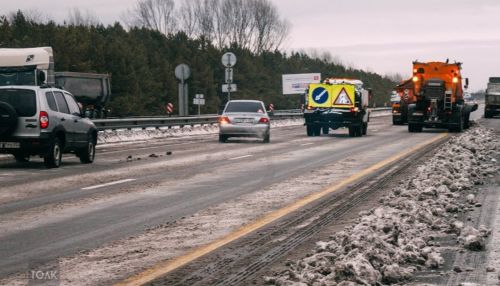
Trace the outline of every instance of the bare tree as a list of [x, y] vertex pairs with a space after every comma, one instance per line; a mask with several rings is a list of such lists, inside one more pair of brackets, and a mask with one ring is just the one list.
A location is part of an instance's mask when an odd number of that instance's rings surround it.
[[268, 0], [183, 0], [179, 10], [179, 18], [174, 17], [174, 0], [139, 0], [135, 8], [122, 19], [130, 26], [140, 26], [160, 31], [166, 34], [175, 32], [177, 27], [191, 37], [198, 37], [210, 42], [221, 49], [234, 43], [243, 48], [247, 48], [256, 53], [278, 49], [289, 35], [290, 23], [286, 20], [280, 18], [276, 7]]
[[275, 6], [273, 6], [269, 0], [253, 0], [253, 15], [255, 18], [255, 31], [253, 47], [253, 52], [260, 53], [264, 51], [268, 51], [279, 48], [288, 35], [290, 25], [288, 21], [280, 19], [278, 12]]
[[179, 21], [180, 29], [185, 32], [188, 37], [193, 37], [196, 35], [199, 23], [199, 20], [196, 14], [196, 10], [200, 4], [200, 0], [183, 0], [180, 10], [180, 14]]
[[227, 11], [228, 15], [227, 16], [230, 21], [229, 24], [229, 42], [236, 44], [241, 47], [246, 48], [250, 48], [252, 34], [254, 31], [255, 26], [255, 22], [254, 18], [252, 14], [251, 6], [251, 1], [239, 0], [226, 0], [227, 4], [229, 8]]
[[176, 30], [177, 20], [174, 13], [175, 3], [173, 0], [139, 0], [136, 5], [128, 14], [130, 20], [126, 21], [129, 26], [136, 26], [143, 27], [161, 32], [165, 34], [174, 33]]
[[100, 22], [98, 18], [94, 13], [89, 10], [87, 10], [83, 12], [78, 8], [74, 7], [76, 8], [71, 9], [68, 14], [68, 18], [65, 22], [69, 25], [80, 26], [95, 26], [99, 25]]
[[216, 0], [201, 0], [196, 7], [195, 14], [198, 20], [198, 36], [210, 41], [214, 40], [214, 9], [212, 5], [219, 2]]

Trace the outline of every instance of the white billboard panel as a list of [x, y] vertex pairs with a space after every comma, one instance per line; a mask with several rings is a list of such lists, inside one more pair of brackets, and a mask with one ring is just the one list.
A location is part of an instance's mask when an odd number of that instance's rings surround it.
[[310, 73], [306, 74], [286, 74], [282, 75], [283, 93], [284, 95], [291, 94], [304, 94], [307, 88], [310, 83], [320, 83], [321, 77], [321, 73]]

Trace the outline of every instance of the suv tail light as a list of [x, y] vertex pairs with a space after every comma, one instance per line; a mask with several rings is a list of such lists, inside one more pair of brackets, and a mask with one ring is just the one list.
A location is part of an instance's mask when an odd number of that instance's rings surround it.
[[269, 119], [265, 117], [261, 117], [263, 118], [260, 118], [259, 123], [269, 123]]
[[48, 113], [44, 111], [40, 111], [39, 118], [40, 125], [41, 129], [45, 129], [48, 128], [49, 124], [49, 118]]
[[218, 121], [219, 121], [220, 124], [226, 124], [230, 123], [230, 121], [228, 117], [224, 116], [220, 117]]

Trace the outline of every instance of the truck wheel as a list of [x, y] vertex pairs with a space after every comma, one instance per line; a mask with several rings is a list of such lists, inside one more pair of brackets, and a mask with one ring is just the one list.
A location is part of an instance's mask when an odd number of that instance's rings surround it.
[[329, 133], [329, 127], [327, 126], [323, 126], [322, 129], [322, 131], [324, 135], [328, 135]]
[[408, 126], [408, 131], [411, 133], [415, 132], [415, 129], [414, 124], [409, 123]]
[[409, 123], [408, 126], [408, 131], [412, 133], [417, 132], [422, 132], [423, 128], [423, 126], [419, 124], [413, 124]]
[[89, 137], [85, 148], [81, 149], [77, 154], [79, 158], [81, 163], [86, 164], [92, 163], [94, 161], [95, 157], [95, 150], [96, 146], [95, 145], [96, 141], [91, 134]]
[[403, 125], [403, 124], [402, 120], [398, 120], [394, 118], [393, 118], [392, 122], [393, 120], [393, 125]]
[[363, 125], [359, 126], [356, 128], [356, 133], [357, 133], [356, 137], [362, 137], [363, 133]]
[[367, 133], [368, 123], [363, 123], [362, 135], [367, 135]]
[[355, 127], [351, 126], [349, 126], [349, 137], [354, 137], [356, 136]]
[[60, 167], [62, 159], [62, 146], [61, 142], [59, 138], [54, 138], [52, 142], [51, 143], [48, 153], [45, 155], [44, 160], [44, 164], [49, 168], [56, 168]]
[[485, 118], [491, 118], [492, 116], [492, 114], [490, 112], [486, 111], [485, 110], [484, 117]]
[[307, 135], [308, 137], [309, 135], [309, 137], [314, 135], [314, 129], [312, 125], [306, 125]]
[[219, 135], [219, 142], [222, 143], [226, 143], [228, 139], [228, 136], [226, 135]]
[[319, 125], [314, 125], [314, 136], [320, 136], [321, 134], [321, 126]]
[[465, 119], [464, 122], [464, 129], [466, 129], [470, 128], [470, 114], [468, 114]]

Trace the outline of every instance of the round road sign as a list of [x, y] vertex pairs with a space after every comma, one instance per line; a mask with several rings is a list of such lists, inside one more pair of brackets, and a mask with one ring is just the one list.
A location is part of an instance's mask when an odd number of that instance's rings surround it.
[[321, 87], [317, 87], [317, 88], [313, 90], [312, 95], [312, 100], [318, 104], [322, 104], [326, 102], [329, 96], [328, 92], [325, 88]]
[[226, 67], [233, 67], [235, 64], [237, 60], [235, 54], [231, 52], [228, 52], [223, 55], [221, 60], [223, 65]]
[[185, 80], [189, 78], [190, 76], [190, 67], [185, 64], [179, 64], [175, 69], [175, 76], [180, 80]]

